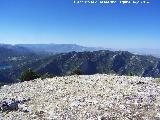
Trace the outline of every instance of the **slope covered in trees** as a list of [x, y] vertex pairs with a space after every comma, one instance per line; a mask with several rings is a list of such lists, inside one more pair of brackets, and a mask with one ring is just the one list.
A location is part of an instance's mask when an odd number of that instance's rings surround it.
[[75, 71], [79, 71], [80, 74], [84, 74], [88, 75], [98, 73], [103, 73], [110, 74], [110, 73], [122, 75], [131, 75], [144, 76], [159, 77], [160, 75], [160, 59], [150, 56], [135, 55], [126, 51], [112, 51], [104, 50], [89, 52], [90, 51], [78, 52], [74, 52], [55, 54], [56, 55], [46, 53], [44, 54], [39, 54], [32, 52], [29, 50], [25, 48], [16, 46], [15, 47], [11, 46], [5, 46], [5, 47], [1, 45], [0, 48], [0, 57], [1, 55], [0, 64], [0, 81], [4, 83], [7, 83], [16, 82], [20, 80], [20, 76], [22, 72], [30, 68], [39, 74], [42, 75], [46, 73], [53, 76], [58, 76], [75, 74]]

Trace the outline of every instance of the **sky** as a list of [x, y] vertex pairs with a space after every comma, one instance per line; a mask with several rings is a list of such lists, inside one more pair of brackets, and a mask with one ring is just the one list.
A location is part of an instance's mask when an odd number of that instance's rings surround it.
[[[118, 48], [149, 48], [160, 49], [160, 0], [145, 0], [151, 3], [145, 4], [97, 4], [81, 3], [77, 4], [78, 0], [69, 0], [0, 0], [0, 43], [15, 44], [42, 44], [46, 43], [69, 44], [77, 44], [85, 46], [99, 47]], [[117, 0], [117, 3], [121, 1]]]

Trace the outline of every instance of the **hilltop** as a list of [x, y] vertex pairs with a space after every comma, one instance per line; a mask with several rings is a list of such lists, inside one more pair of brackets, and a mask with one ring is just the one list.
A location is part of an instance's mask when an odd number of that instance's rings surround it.
[[[3, 86], [0, 90], [0, 99], [1, 103], [5, 101], [13, 101], [12, 106], [13, 109], [18, 103], [18, 105], [15, 110], [11, 109], [8, 112], [7, 109], [3, 111], [1, 116], [6, 120], [10, 120], [12, 119], [16, 120], [20, 119], [27, 120], [31, 119], [38, 120], [42, 119], [43, 120], [62, 120], [66, 119], [73, 120], [114, 120], [112, 119], [121, 120], [128, 120], [132, 119], [137, 120], [156, 120], [160, 119], [160, 113], [159, 115], [160, 107], [160, 85], [156, 79], [147, 77], [125, 76], [121, 76], [101, 74], [97, 74], [95, 75], [88, 75], [60, 77], [49, 78], [44, 80], [38, 79], [31, 81], [9, 85]], [[19, 101], [17, 102], [13, 102], [14, 101]]]
[[59, 76], [66, 75], [70, 74], [73, 71], [78, 69], [79, 70], [85, 75], [89, 75], [99, 73], [104, 74], [108, 74], [113, 73], [111, 74], [128, 75], [132, 75], [148, 77], [159, 77], [160, 75], [160, 59], [150, 56], [136, 55], [131, 53], [127, 51], [119, 51], [99, 50], [101, 51], [86, 52], [88, 51], [82, 52], [74, 52], [57, 54], [44, 64], [36, 70], [40, 73], [45, 73], [47, 72], [51, 74]]

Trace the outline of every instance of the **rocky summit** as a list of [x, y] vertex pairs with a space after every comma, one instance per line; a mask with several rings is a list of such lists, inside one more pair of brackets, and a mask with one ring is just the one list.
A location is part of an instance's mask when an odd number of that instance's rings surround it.
[[72, 76], [60, 77], [49, 78], [44, 80], [38, 79], [31, 81], [2, 86], [0, 90], [0, 120], [160, 120], [160, 84], [157, 79], [152, 78], [148, 77], [125, 76], [121, 76], [101, 74], [96, 74], [94, 75], [76, 75]]

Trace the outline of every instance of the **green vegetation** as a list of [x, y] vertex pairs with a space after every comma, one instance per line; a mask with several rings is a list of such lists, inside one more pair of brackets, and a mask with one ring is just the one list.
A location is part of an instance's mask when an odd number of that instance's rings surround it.
[[156, 81], [156, 83], [160, 84], [160, 78], [157, 78]]
[[39, 78], [41, 76], [32, 70], [30, 69], [29, 69], [25, 71], [21, 74], [20, 80], [23, 81], [21, 82], [33, 80]]
[[38, 72], [35, 72], [31, 69], [27, 69], [29, 70], [25, 70], [24, 73], [23, 71], [20, 78], [21, 82], [26, 81], [35, 80], [33, 79], [41, 78], [43, 80], [47, 78], [51, 78], [54, 76], [48, 73], [42, 74], [43, 75], [36, 73]]
[[54, 76], [48, 73], [46, 73], [40, 76], [42, 77], [39, 77], [43, 80], [47, 78], [52, 78]]
[[84, 73], [79, 69], [75, 69], [77, 70], [72, 71], [71, 74], [72, 75], [82, 75]]
[[[75, 52], [56, 54], [57, 55], [49, 54], [35, 54], [25, 51], [27, 52], [15, 52], [12, 50], [4, 49], [0, 49], [2, 58], [0, 61], [0, 82], [7, 84], [10, 83], [14, 83], [19, 82], [19, 78], [23, 78], [22, 81], [24, 81], [30, 79], [37, 78], [37, 74], [36, 77], [28, 77], [24, 80], [24, 76], [27, 76], [25, 75], [21, 76], [23, 75], [21, 73], [29, 68], [30, 68], [37, 71], [36, 72], [40, 73], [39, 77], [43, 79], [50, 77], [54, 77], [52, 75], [56, 76], [75, 75], [83, 75], [81, 74], [89, 75], [98, 73], [103, 74], [112, 74], [110, 73], [121, 75], [140, 76], [147, 77], [151, 77], [158, 78], [160, 75], [160, 59], [150, 56], [135, 55], [128, 52], [122, 51], [116, 51], [114, 52], [110, 51], [106, 51], [82, 52]], [[26, 50], [22, 50], [20, 51], [24, 51]]]
[[4, 85], [6, 85], [4, 83], [0, 82], [0, 88]]

